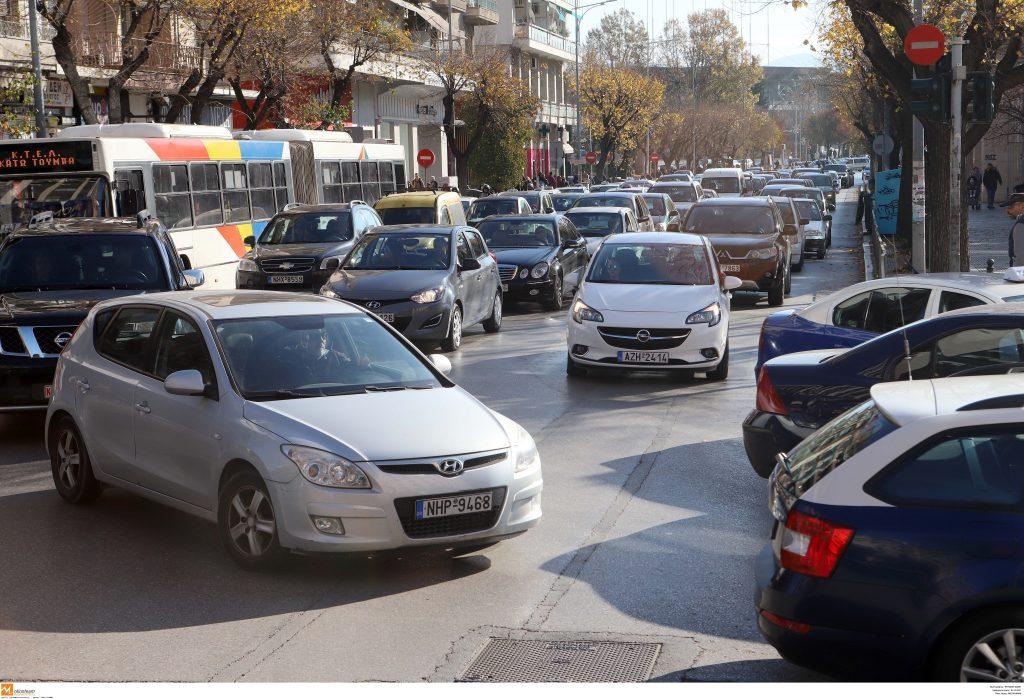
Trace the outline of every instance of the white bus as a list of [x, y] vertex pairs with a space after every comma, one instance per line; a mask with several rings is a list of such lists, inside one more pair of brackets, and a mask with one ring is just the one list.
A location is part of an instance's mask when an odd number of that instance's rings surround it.
[[158, 216], [167, 228], [186, 265], [203, 270], [207, 288], [233, 288], [235, 267], [246, 249], [243, 241], [250, 235], [259, 236], [269, 219], [289, 203], [336, 203], [359, 199], [372, 204], [385, 194], [405, 189], [404, 149], [399, 145], [378, 142], [354, 143], [347, 133], [280, 129], [232, 133], [221, 127], [135, 123], [116, 125], [66, 127], [55, 138], [0, 141], [0, 232], [28, 223], [34, 215], [51, 211], [55, 217], [128, 216], [145, 209]]

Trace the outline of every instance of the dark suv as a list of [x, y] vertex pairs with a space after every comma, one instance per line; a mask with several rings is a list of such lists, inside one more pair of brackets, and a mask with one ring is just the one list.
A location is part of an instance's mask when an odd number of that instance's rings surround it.
[[90, 308], [100, 301], [125, 295], [195, 288], [204, 282], [201, 271], [186, 270], [165, 229], [154, 219], [145, 219], [143, 213], [139, 219], [62, 219], [11, 232], [0, 241], [0, 412], [45, 409], [51, 393], [57, 359]]
[[236, 274], [236, 287], [240, 289], [306, 290], [314, 292], [320, 289], [365, 232], [382, 224], [377, 212], [365, 202], [355, 200], [344, 204], [312, 205], [294, 205], [279, 213], [268, 223], [258, 237], [250, 236], [244, 242], [253, 249], [241, 259]]

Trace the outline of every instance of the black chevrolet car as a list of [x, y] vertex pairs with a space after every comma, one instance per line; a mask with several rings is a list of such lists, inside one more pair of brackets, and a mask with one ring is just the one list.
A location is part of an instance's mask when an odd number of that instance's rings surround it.
[[0, 412], [45, 409], [51, 393], [57, 358], [93, 305], [101, 301], [125, 295], [193, 288], [203, 283], [203, 272], [186, 270], [165, 229], [155, 219], [63, 219], [13, 231], [0, 240]]
[[586, 240], [571, 221], [563, 214], [523, 216], [492, 216], [479, 223], [479, 229], [488, 247], [497, 258], [503, 290], [509, 300], [531, 300], [541, 302], [549, 310], [560, 310], [566, 296], [573, 293], [589, 260]]
[[320, 289], [366, 231], [381, 225], [381, 220], [373, 208], [360, 200], [342, 204], [291, 206], [274, 217], [257, 237], [251, 235], [244, 242], [253, 249], [241, 259], [236, 274], [236, 287], [240, 289], [262, 289], [315, 292]]

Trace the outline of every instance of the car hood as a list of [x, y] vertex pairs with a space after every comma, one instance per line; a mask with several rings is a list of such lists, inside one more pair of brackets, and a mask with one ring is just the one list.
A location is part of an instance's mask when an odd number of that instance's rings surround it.
[[[771, 246], [776, 238], [775, 233], [763, 235], [743, 234], [715, 234], [706, 236], [710, 241], [716, 250], [721, 249], [735, 250], [739, 249], [746, 250]], [[695, 234], [700, 234], [699, 230]]]
[[694, 286], [623, 284], [607, 284], [588, 282], [580, 290], [579, 297], [589, 306], [599, 311], [680, 313], [688, 314], [701, 309], [718, 299], [719, 292], [716, 286]]
[[445, 456], [508, 448], [510, 439], [497, 415], [459, 387], [413, 390], [356, 395], [244, 403], [243, 415], [247, 420], [280, 436], [285, 442], [325, 449], [354, 461], [396, 460]]
[[328, 284], [333, 291], [343, 297], [370, 298], [377, 294], [400, 295], [410, 295], [445, 284], [449, 271], [417, 270], [342, 270], [332, 276]]
[[546, 259], [554, 253], [555, 248], [551, 247], [539, 248], [505, 248], [491, 247], [490, 250], [497, 258], [500, 264], [513, 264], [519, 266], [530, 266]]
[[4, 293], [0, 295], [0, 323], [12, 321], [19, 324], [28, 324], [36, 320], [43, 320], [48, 324], [59, 324], [63, 322], [80, 322], [94, 305], [105, 300], [144, 293], [137, 290], [122, 290], [98, 289], [96, 290], [64, 290]]
[[346, 252], [352, 248], [354, 241], [346, 241], [342, 242], [320, 243], [303, 243], [272, 245], [258, 245], [254, 252], [257, 257], [264, 260], [269, 259], [288, 257], [309, 257], [320, 258], [326, 256], [336, 256], [341, 253]]
[[806, 234], [815, 234], [824, 235], [825, 231], [823, 220], [810, 220], [803, 228]]

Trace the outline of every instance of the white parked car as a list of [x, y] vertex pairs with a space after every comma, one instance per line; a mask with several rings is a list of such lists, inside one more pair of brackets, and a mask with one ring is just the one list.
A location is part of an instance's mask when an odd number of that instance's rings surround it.
[[228, 553], [244, 568], [262, 568], [279, 560], [285, 551], [339, 552], [439, 546], [457, 554], [485, 547], [531, 528], [541, 518], [541, 463], [531, 436], [516, 423], [492, 411], [445, 377], [451, 365], [443, 356], [425, 357], [385, 322], [348, 303], [314, 296], [276, 292], [239, 291], [216, 293], [180, 292], [131, 297], [96, 305], [60, 357], [45, 431], [57, 492], [70, 503], [94, 500], [104, 485], [116, 486], [215, 522]]
[[794, 198], [793, 203], [797, 210], [804, 233], [804, 252], [810, 254], [815, 254], [818, 259], [824, 259], [827, 253], [828, 224], [832, 219], [832, 215], [823, 213], [815, 200], [802, 198]]
[[723, 380], [728, 376], [729, 360], [728, 338], [730, 302], [729, 290], [739, 287], [740, 279], [720, 276], [712, 246], [704, 236], [676, 233], [624, 233], [606, 237], [591, 262], [569, 313], [567, 371], [570, 376], [584, 376], [590, 368], [669, 371], [686, 376], [705, 371], [710, 380]]

